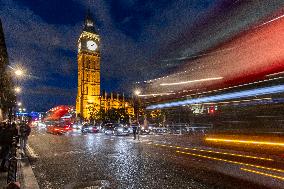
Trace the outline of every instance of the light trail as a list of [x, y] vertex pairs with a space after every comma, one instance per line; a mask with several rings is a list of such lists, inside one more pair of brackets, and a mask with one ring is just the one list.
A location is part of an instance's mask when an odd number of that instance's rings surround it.
[[265, 76], [268, 77], [269, 77], [277, 75], [284, 74], [284, 71], [275, 73], [271, 74]]
[[277, 146], [284, 146], [284, 143], [271, 142], [263, 141], [256, 141], [240, 140], [227, 139], [213, 138], [207, 138], [204, 140], [208, 141], [221, 142], [236, 143], [254, 144], [268, 145]]
[[262, 172], [249, 169], [243, 168], [239, 168], [243, 171], [250, 172], [251, 173], [255, 173], [256, 174], [265, 176], [277, 179], [284, 180], [284, 177], [283, 177], [276, 175], [266, 173]]
[[284, 17], [284, 15], [282, 15], [280, 16], [275, 18], [260, 25], [255, 28], [261, 27], [265, 25], [275, 21]]
[[161, 96], [174, 94], [176, 93], [154, 93], [152, 94], [141, 94], [137, 96], [142, 97], [155, 96]]
[[238, 103], [248, 102], [259, 101], [270, 101], [273, 99], [271, 98], [258, 98], [256, 99], [247, 99], [236, 101], [226, 101], [220, 102], [210, 103], [194, 104], [191, 105], [219, 105], [223, 104]]
[[178, 82], [172, 83], [162, 83], [159, 85], [163, 86], [167, 86], [178, 85], [182, 85], [191, 83], [202, 82], [208, 81], [219, 80], [223, 79], [223, 77], [217, 77], [213, 78], [208, 78], [195, 80], [185, 81]]
[[170, 146], [163, 144], [154, 144], [155, 146], [159, 146], [173, 148], [187, 150], [189, 150], [203, 152], [218, 154], [233, 156], [237, 157], [241, 157], [255, 159], [270, 161], [274, 161], [273, 159], [260, 157], [245, 155], [238, 154], [225, 152], [216, 151], [210, 150], [206, 150], [194, 148], [183, 147], [177, 146]]
[[184, 100], [176, 102], [170, 102], [162, 104], [151, 105], [145, 108], [148, 109], [158, 109], [172, 107], [176, 107], [184, 105], [197, 104], [209, 102], [216, 102], [225, 100], [238, 99], [248, 97], [260, 96], [261, 95], [274, 94], [284, 92], [284, 85], [275, 85], [277, 86], [266, 87], [248, 90], [241, 91], [239, 92], [235, 92], [218, 95], [211, 96]]
[[284, 173], [284, 170], [280, 169], [279, 169], [268, 167], [252, 164], [246, 163], [235, 161], [219, 158], [214, 157], [210, 156], [208, 156], [192, 153], [180, 151], [175, 151], [178, 153], [189, 155], [197, 157], [206, 158], [204, 159], [209, 159], [213, 160], [220, 161], [233, 164], [246, 166], [262, 169], [272, 171]]

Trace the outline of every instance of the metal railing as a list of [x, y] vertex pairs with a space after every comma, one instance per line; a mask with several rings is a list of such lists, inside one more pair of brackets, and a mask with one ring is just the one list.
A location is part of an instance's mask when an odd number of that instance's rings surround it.
[[16, 182], [17, 180], [17, 170], [18, 164], [17, 166], [18, 161], [17, 156], [17, 141], [16, 137], [13, 137], [13, 141], [10, 151], [10, 155], [8, 168], [7, 183]]

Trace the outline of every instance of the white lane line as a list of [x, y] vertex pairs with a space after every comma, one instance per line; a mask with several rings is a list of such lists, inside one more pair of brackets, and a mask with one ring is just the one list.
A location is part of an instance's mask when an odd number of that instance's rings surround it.
[[27, 149], [29, 153], [32, 158], [38, 158], [39, 156], [39, 155], [35, 153], [34, 149], [33, 149], [28, 145], [27, 144]]

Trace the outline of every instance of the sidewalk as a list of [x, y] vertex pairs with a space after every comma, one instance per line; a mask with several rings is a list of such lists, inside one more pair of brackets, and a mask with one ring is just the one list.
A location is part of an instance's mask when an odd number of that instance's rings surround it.
[[[33, 172], [28, 158], [23, 158], [25, 159], [18, 160], [17, 173], [17, 182], [19, 182], [21, 187], [21, 189], [39, 189], [39, 187]], [[4, 189], [7, 184], [7, 172], [0, 172], [0, 189]]]

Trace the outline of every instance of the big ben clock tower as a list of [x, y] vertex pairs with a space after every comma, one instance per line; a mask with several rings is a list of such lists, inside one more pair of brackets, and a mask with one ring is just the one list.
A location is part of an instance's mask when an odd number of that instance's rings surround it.
[[85, 119], [89, 119], [92, 113], [98, 111], [100, 107], [100, 38], [95, 27], [93, 19], [91, 14], [88, 10], [88, 13], [85, 19], [84, 27], [78, 41], [78, 58], [77, 56], [78, 64], [78, 89], [76, 103], [76, 113]]

